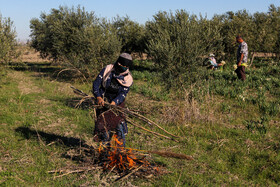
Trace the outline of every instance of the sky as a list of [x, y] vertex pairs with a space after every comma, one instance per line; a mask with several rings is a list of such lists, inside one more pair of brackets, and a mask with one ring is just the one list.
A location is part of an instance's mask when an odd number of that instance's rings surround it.
[[190, 14], [193, 14], [205, 16], [210, 19], [216, 14], [220, 15], [230, 11], [247, 10], [250, 14], [254, 14], [256, 12], [267, 12], [270, 5], [273, 4], [278, 7], [280, 6], [280, 0], [136, 0], [63, 0], [0, 0], [0, 13], [2, 17], [9, 18], [13, 21], [13, 25], [17, 33], [17, 40], [24, 42], [29, 39], [30, 31], [30, 20], [33, 18], [39, 18], [42, 12], [49, 14], [52, 8], [58, 9], [60, 5], [62, 6], [75, 7], [79, 6], [84, 7], [87, 12], [94, 12], [97, 17], [101, 17], [111, 19], [117, 16], [123, 17], [127, 16], [132, 20], [141, 24], [145, 24], [145, 22], [153, 20], [153, 15], [157, 14], [160, 11], [174, 12], [177, 10], [183, 9]]

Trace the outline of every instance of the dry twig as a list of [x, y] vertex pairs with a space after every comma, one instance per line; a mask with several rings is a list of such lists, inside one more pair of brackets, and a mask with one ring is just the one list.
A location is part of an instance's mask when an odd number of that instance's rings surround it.
[[[121, 113], [128, 117], [130, 116], [133, 117], [137, 118], [143, 121], [156, 126], [156, 127], [160, 129], [169, 135], [178, 138], [183, 138], [178, 136], [177, 136], [169, 132], [162, 127], [156, 123], [147, 118], [140, 114], [136, 112], [134, 112], [126, 108], [124, 108], [114, 105], [109, 104], [111, 103], [105, 102], [105, 107], [114, 111], [117, 113]], [[101, 106], [95, 105], [94, 104], [93, 99], [96, 99], [92, 96], [89, 96], [89, 95], [80, 90], [75, 88], [76, 87], [71, 86], [71, 87], [76, 94], [83, 96], [83, 97], [79, 103], [75, 106], [77, 107], [87, 100], [91, 100], [92, 103], [94, 108], [98, 108]], [[178, 142], [178, 141], [174, 139], [164, 135], [151, 131], [134, 123], [130, 122], [133, 125], [144, 130], [149, 132], [166, 138]]]
[[159, 136], [169, 139], [174, 141], [178, 142], [180, 142], [176, 140], [169, 137], [156, 132], [152, 131], [149, 130], [139, 125], [138, 125], [134, 122], [133, 122], [126, 118], [126, 121], [130, 123], [132, 125], [146, 131]]
[[120, 177], [113, 182], [113, 183], [123, 179], [126, 179], [127, 178], [140, 169], [143, 165], [140, 166], [132, 171], [132, 172], [129, 173]]
[[64, 173], [61, 175], [55, 176], [54, 178], [62, 177], [70, 174], [77, 173], [85, 172], [97, 169], [102, 169], [102, 167], [93, 167], [89, 168], [84, 168], [75, 170], [69, 171], [68, 172], [64, 170], [56, 170], [48, 171], [48, 173]]
[[[194, 158], [188, 155], [180, 153], [174, 153], [174, 152], [158, 150], [159, 151], [151, 150], [152, 151], [147, 150], [143, 150], [131, 148], [121, 147], [122, 148], [117, 147], [120, 149], [127, 150], [131, 150], [139, 152], [145, 152], [151, 154], [156, 154], [160, 156], [167, 157], [175, 158], [177, 159], [194, 160]], [[117, 148], [114, 146], [109, 146], [112, 148]]]

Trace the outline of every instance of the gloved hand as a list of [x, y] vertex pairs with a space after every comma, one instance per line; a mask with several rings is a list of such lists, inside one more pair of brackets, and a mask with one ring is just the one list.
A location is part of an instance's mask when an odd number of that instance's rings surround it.
[[102, 97], [97, 97], [97, 104], [103, 106], [104, 106], [105, 103]]
[[237, 67], [240, 67], [241, 65], [241, 61], [237, 63]]

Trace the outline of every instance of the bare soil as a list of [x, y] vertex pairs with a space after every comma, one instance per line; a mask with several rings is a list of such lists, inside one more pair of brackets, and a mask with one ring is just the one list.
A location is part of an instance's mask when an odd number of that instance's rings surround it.
[[28, 46], [19, 46], [18, 49], [19, 53], [20, 51], [20, 56], [16, 59], [14, 59], [14, 61], [21, 62], [51, 62], [50, 60], [46, 58], [47, 59], [45, 59], [41, 57], [39, 52], [35, 51], [35, 49], [31, 48]]
[[24, 73], [19, 71], [13, 71], [8, 73], [8, 76], [13, 79], [17, 82], [18, 82], [18, 87], [21, 93], [23, 94], [38, 93], [42, 92], [42, 89], [34, 85], [29, 76], [24, 75]]

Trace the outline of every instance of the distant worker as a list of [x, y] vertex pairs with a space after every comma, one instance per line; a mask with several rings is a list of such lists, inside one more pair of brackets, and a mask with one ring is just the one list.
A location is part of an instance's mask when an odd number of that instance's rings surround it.
[[127, 126], [126, 121], [123, 115], [110, 110], [104, 106], [105, 101], [113, 105], [124, 107], [124, 102], [126, 97], [133, 82], [133, 79], [129, 69], [132, 65], [132, 58], [130, 54], [126, 53], [122, 53], [114, 64], [110, 64], [103, 68], [93, 83], [93, 93], [97, 100], [97, 104], [104, 107], [102, 108], [97, 110], [97, 118], [95, 122], [95, 128], [94, 133], [96, 141], [101, 141], [106, 144], [109, 142], [114, 132], [117, 136], [117, 137], [123, 144], [125, 147], [125, 136], [127, 132]]
[[218, 64], [216, 61], [215, 56], [213, 53], [210, 53], [208, 59], [210, 63], [210, 66], [207, 68], [210, 69], [215, 70], [224, 65], [225, 63], [225, 61], [220, 61], [222, 62]]
[[236, 42], [240, 44], [239, 45], [237, 51], [237, 69], [235, 71], [239, 79], [243, 81], [246, 79], [245, 68], [246, 67], [247, 67], [248, 52], [248, 48], [247, 44], [242, 38], [239, 34], [236, 38]]

